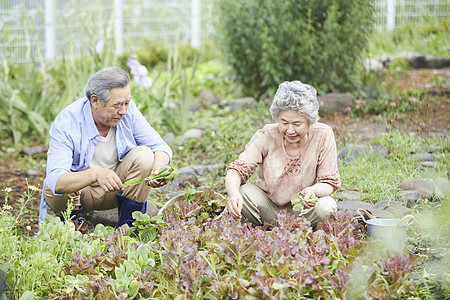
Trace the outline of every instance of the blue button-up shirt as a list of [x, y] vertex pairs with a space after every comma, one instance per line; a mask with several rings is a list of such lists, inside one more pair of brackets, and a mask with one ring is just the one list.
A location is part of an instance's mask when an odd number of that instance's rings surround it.
[[[86, 169], [89, 165], [91, 161], [100, 136], [93, 119], [90, 101], [85, 96], [66, 107], [56, 118], [50, 129], [50, 136], [51, 138], [47, 155], [47, 162], [46, 177], [43, 184], [42, 191], [39, 216], [39, 224], [45, 220], [47, 209], [47, 203], [45, 202], [44, 191], [47, 186], [55, 195], [62, 195], [55, 193], [57, 181], [62, 174], [72, 171], [74, 172]], [[167, 144], [146, 120], [133, 101], [131, 101], [126, 114], [118, 123], [116, 133], [116, 139], [118, 156], [118, 160], [122, 161], [125, 156], [129, 151], [137, 146], [144, 145], [148, 146], [153, 152], [158, 151], [163, 151], [172, 159], [172, 150]]]

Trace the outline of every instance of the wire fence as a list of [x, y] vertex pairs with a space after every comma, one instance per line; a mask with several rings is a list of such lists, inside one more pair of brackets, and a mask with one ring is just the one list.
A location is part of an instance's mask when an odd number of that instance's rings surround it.
[[[211, 23], [211, 0], [205, 0], [13, 0], [0, 0], [0, 63], [18, 63], [54, 59], [58, 59], [68, 54], [87, 54], [89, 48], [103, 43], [117, 54], [128, 52], [143, 46], [146, 40], [154, 40], [163, 42], [169, 46], [173, 46], [180, 41], [188, 42], [194, 47], [200, 47], [201, 37], [205, 37]], [[391, 30], [408, 22], [421, 22], [425, 20], [450, 17], [450, 0], [375, 0], [375, 27], [380, 30]]]
[[375, 27], [380, 30], [384, 30], [385, 29], [390, 30], [408, 23], [418, 23], [438, 19], [450, 19], [450, 0], [374, 0], [375, 10]]

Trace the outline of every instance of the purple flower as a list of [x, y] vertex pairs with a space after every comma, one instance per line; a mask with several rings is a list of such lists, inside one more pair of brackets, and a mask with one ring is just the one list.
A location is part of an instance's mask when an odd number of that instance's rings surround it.
[[136, 83], [137, 84], [145, 88], [146, 90], [151, 87], [153, 83], [152, 78], [148, 77], [149, 76], [142, 77], [138, 77], [134, 76], [134, 80]]
[[127, 66], [130, 68], [131, 72], [132, 74], [134, 70], [138, 67], [139, 67], [140, 63], [132, 56], [130, 56], [127, 61]]
[[127, 61], [127, 65], [130, 69], [130, 71], [133, 76], [135, 83], [145, 88], [146, 90], [151, 87], [153, 83], [152, 78], [149, 77], [147, 68], [143, 65], [142, 65], [132, 56], [130, 56]]
[[138, 65], [131, 69], [131, 73], [136, 77], [146, 77], [148, 75], [148, 71], [146, 67], [142, 65]]
[[104, 48], [106, 41], [102, 39], [100, 40], [98, 40], [95, 46], [95, 49], [96, 53], [100, 54], [103, 53]]

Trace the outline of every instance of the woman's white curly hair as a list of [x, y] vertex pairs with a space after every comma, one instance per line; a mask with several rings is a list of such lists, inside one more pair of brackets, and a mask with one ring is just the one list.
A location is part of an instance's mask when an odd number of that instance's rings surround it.
[[303, 83], [300, 81], [285, 81], [279, 85], [277, 92], [276, 92], [270, 108], [270, 113], [273, 119], [277, 119], [281, 111], [290, 110], [294, 110], [304, 115], [310, 124], [316, 123], [319, 119], [318, 113], [319, 105], [317, 98], [317, 92], [311, 85]]

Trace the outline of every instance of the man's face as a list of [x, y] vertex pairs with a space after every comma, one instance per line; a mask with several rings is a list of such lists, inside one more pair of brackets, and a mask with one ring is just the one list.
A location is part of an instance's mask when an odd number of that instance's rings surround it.
[[103, 107], [100, 101], [96, 95], [92, 95], [91, 98], [92, 111], [95, 124], [99, 130], [115, 126], [117, 126], [121, 118], [125, 116], [131, 100], [131, 92], [130, 85], [123, 88], [114, 88], [110, 90], [110, 98]]

